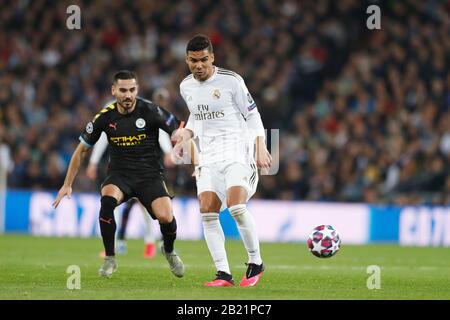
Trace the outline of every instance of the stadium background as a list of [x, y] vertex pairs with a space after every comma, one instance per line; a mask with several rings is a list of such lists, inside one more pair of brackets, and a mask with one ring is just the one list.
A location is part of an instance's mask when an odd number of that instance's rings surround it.
[[[87, 122], [109, 100], [112, 73], [125, 68], [137, 71], [142, 97], [150, 97], [158, 88], [166, 88], [170, 94], [169, 109], [182, 119], [187, 119], [186, 108], [178, 92], [178, 84], [188, 73], [184, 60], [186, 43], [195, 33], [205, 33], [211, 37], [215, 50], [216, 64], [242, 75], [257, 104], [266, 129], [280, 129], [279, 150], [280, 167], [277, 175], [260, 177], [258, 191], [250, 204], [263, 242], [304, 241], [309, 231], [317, 224], [333, 224], [347, 244], [363, 244], [381, 242], [426, 246], [450, 246], [450, 36], [449, 2], [436, 0], [378, 1], [339, 0], [291, 1], [208, 1], [51, 1], [0, 1], [0, 116], [1, 172], [8, 180], [3, 192], [1, 230], [7, 233], [30, 233], [35, 235], [88, 237], [97, 234], [98, 186], [87, 178], [82, 167], [74, 184], [75, 196], [70, 200], [66, 199], [56, 211], [51, 208], [53, 197], [62, 184], [71, 155]], [[167, 170], [167, 180], [175, 195], [175, 213], [180, 222], [179, 239], [202, 239], [202, 233], [191, 167], [185, 166]], [[81, 8], [81, 30], [68, 30], [66, 7], [75, 3]], [[381, 7], [381, 30], [368, 30], [366, 8], [372, 4]], [[139, 238], [143, 231], [139, 214], [132, 214], [128, 237]], [[239, 237], [231, 219], [226, 213], [220, 218], [228, 238]]]

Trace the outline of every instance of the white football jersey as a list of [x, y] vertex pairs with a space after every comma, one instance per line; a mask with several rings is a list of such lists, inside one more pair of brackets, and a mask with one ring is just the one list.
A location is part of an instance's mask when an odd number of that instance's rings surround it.
[[194, 139], [196, 140], [199, 153], [199, 166], [206, 165], [224, 161], [250, 163], [254, 163], [253, 151], [256, 134], [250, 133], [245, 120], [250, 113], [258, 113], [256, 105], [244, 82], [243, 78], [234, 72], [214, 66], [213, 76], [202, 82], [196, 80], [192, 74], [186, 77], [180, 84], [180, 92], [190, 111], [190, 115], [186, 127], [194, 132]]

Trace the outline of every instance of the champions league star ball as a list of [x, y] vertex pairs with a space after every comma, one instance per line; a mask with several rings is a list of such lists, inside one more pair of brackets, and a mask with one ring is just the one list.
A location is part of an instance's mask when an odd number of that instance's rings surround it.
[[320, 225], [313, 229], [307, 240], [307, 245], [310, 252], [317, 257], [322, 258], [329, 258], [335, 255], [339, 250], [341, 241], [339, 236], [336, 230], [332, 226], [328, 225]]

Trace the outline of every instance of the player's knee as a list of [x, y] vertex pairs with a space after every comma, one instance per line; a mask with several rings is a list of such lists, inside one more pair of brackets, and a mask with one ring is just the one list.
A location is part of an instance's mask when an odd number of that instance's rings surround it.
[[220, 210], [220, 204], [218, 204], [213, 201], [201, 201], [200, 204], [200, 212], [202, 213], [219, 212]]
[[175, 217], [172, 217], [170, 221], [164, 222], [159, 221], [161, 233], [164, 235], [162, 236], [172, 235], [176, 236], [177, 227], [177, 223]]
[[241, 216], [246, 212], [247, 208], [246, 209], [246, 204], [238, 204], [236, 205], [230, 206], [229, 209], [230, 213], [235, 219], [240, 217]]
[[100, 217], [107, 218], [115, 217], [114, 216], [114, 210], [117, 205], [117, 201], [114, 197], [108, 196], [102, 196], [101, 198], [101, 202]]
[[169, 211], [165, 212], [161, 212], [160, 214], [158, 214], [157, 218], [159, 222], [159, 223], [164, 224], [170, 223], [173, 219], [173, 214]]

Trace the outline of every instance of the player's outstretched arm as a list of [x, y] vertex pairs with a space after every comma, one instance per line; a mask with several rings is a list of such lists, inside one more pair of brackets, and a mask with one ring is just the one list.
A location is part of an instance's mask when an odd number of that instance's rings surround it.
[[56, 208], [63, 197], [67, 195], [69, 199], [72, 192], [72, 185], [75, 178], [77, 174], [82, 162], [85, 157], [89, 147], [85, 146], [84, 144], [80, 143], [77, 147], [72, 156], [66, 176], [63, 186], [61, 187], [53, 204], [53, 207]]

